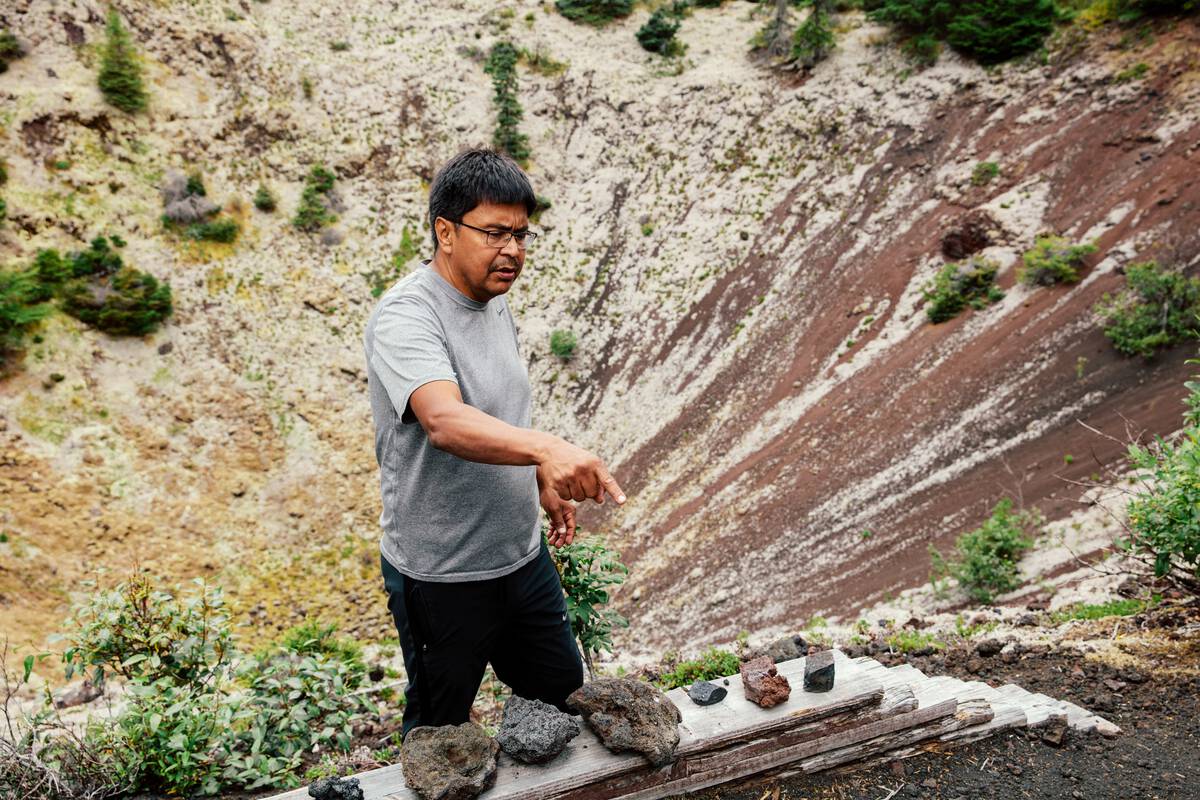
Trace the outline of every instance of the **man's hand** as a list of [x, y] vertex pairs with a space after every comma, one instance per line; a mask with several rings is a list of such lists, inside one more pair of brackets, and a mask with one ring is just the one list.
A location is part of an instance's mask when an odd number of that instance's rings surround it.
[[605, 493], [609, 494], [619, 504], [625, 504], [626, 496], [608, 470], [602, 460], [593, 454], [558, 437], [554, 437], [538, 464], [539, 487], [553, 489], [562, 500], [582, 501], [590, 497], [598, 504], [603, 504]]
[[571, 544], [576, 530], [576, 524], [575, 519], [576, 511], [574, 503], [564, 500], [552, 489], [547, 486], [540, 489], [540, 504], [550, 518], [550, 529], [547, 534], [547, 538], [549, 545], [556, 548]]

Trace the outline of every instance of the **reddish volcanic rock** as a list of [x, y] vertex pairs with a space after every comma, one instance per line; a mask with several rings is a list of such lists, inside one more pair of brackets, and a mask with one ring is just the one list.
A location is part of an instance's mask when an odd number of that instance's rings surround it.
[[770, 708], [786, 701], [790, 695], [790, 684], [786, 678], [778, 674], [775, 664], [769, 656], [762, 656], [742, 664], [740, 668], [746, 698], [764, 708]]

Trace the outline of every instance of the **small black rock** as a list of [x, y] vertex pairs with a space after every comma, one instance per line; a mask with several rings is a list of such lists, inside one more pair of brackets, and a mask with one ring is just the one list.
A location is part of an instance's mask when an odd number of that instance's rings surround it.
[[705, 706], [714, 704], [724, 699], [727, 694], [727, 689], [707, 681], [698, 681], [691, 686], [688, 692], [689, 698], [698, 705]]
[[318, 780], [309, 786], [307, 794], [315, 800], [365, 800], [357, 778], [347, 778], [331, 777]]
[[804, 689], [809, 692], [827, 692], [833, 688], [835, 677], [835, 664], [832, 650], [826, 650], [815, 653], [811, 653], [805, 658]]

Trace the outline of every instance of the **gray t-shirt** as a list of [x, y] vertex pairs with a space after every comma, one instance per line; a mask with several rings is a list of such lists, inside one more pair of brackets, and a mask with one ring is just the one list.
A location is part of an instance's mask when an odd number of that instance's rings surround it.
[[385, 292], [366, 325], [364, 342], [382, 493], [381, 554], [405, 576], [429, 581], [456, 582], [494, 578], [514, 571], [538, 555], [541, 537], [540, 505], [535, 466], [494, 465], [472, 462], [433, 447], [408, 404], [411, 394], [422, 385], [437, 380], [455, 381], [466, 404], [517, 427], [530, 427], [531, 392], [526, 368], [519, 354], [516, 329], [503, 294], [484, 304], [463, 295], [426, 263]]

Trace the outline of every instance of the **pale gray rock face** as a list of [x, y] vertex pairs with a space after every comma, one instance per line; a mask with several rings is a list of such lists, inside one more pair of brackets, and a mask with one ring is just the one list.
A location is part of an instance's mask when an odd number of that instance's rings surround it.
[[164, 211], [164, 216], [173, 222], [181, 224], [190, 224], [200, 222], [220, 210], [219, 206], [206, 198], [196, 195], [189, 195], [167, 205]]
[[633, 751], [641, 753], [653, 766], [663, 766], [671, 761], [680, 738], [677, 725], [681, 720], [679, 709], [657, 688], [645, 682], [623, 678], [608, 678], [587, 683], [568, 697], [567, 704], [582, 714], [589, 725], [609, 749], [615, 752]]
[[556, 757], [579, 732], [579, 724], [573, 717], [542, 701], [513, 695], [505, 704], [501, 726], [496, 738], [501, 749], [517, 760], [529, 763], [545, 763]]
[[468, 722], [460, 725], [432, 726], [414, 728], [405, 738], [401, 753], [401, 761], [406, 785], [415, 791], [424, 800], [469, 800], [494, 784], [499, 746], [478, 724]]

